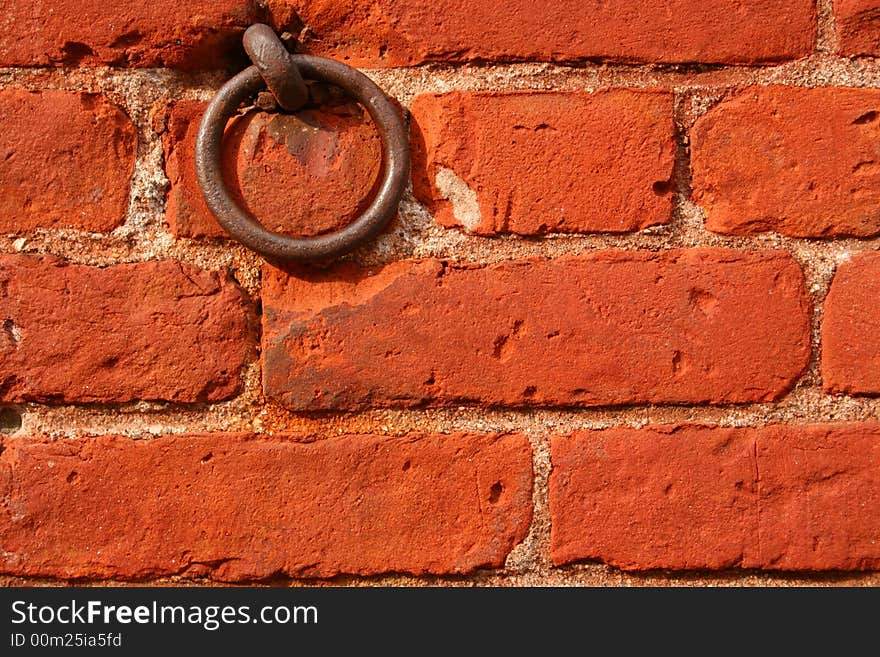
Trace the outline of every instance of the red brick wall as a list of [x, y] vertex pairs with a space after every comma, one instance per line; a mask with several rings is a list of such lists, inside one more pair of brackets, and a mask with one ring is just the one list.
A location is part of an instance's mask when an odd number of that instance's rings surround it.
[[[632, 2], [432, 0], [155, 2], [113, 9], [92, 0], [52, 0], [39, 6], [14, 2], [0, 28], [0, 583], [79, 581], [300, 583], [323, 579], [349, 584], [475, 583], [479, 584], [880, 583], [880, 59], [880, 3], [875, 0], [773, 0]], [[276, 269], [225, 236], [198, 194], [192, 160], [198, 118], [219, 84], [246, 62], [239, 42], [244, 27], [259, 20], [301, 36], [303, 50], [361, 67], [403, 105], [411, 126], [413, 175], [398, 216], [378, 240], [332, 266]], [[304, 236], [337, 229], [362, 211], [380, 175], [380, 144], [361, 107], [340, 101], [287, 116], [252, 110], [229, 126], [224, 171], [237, 196], [273, 230]]]

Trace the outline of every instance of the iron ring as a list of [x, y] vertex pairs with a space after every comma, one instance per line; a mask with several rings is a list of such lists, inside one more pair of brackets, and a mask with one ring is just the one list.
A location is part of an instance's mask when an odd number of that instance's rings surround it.
[[198, 182], [208, 207], [224, 229], [240, 242], [268, 260], [283, 261], [302, 261], [333, 258], [349, 252], [360, 244], [377, 236], [395, 213], [407, 181], [410, 165], [410, 158], [407, 129], [395, 106], [376, 84], [359, 71], [334, 60], [308, 55], [291, 55], [303, 77], [326, 82], [342, 88], [365, 108], [375, 123], [382, 141], [384, 173], [378, 192], [369, 207], [354, 221], [338, 231], [313, 237], [295, 238], [268, 231], [235, 201], [224, 183], [221, 165], [222, 143], [226, 125], [244, 102], [266, 86], [256, 66], [249, 67], [232, 78], [221, 88], [204, 113], [197, 136], [195, 150], [195, 165]]

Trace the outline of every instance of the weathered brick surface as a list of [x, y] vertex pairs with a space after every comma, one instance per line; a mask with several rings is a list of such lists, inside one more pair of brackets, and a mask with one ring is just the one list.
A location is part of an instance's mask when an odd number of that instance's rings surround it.
[[532, 512], [532, 471], [529, 444], [522, 435], [416, 435], [394, 438], [354, 434], [300, 445], [291, 435], [265, 439], [243, 435], [215, 434], [140, 440], [112, 437], [47, 442], [23, 438], [5, 440], [0, 463], [0, 569], [5, 574], [67, 578], [102, 577], [137, 579], [170, 574], [205, 575], [224, 581], [256, 580], [280, 575], [328, 577], [341, 573], [467, 573], [479, 567], [501, 567], [508, 552], [527, 534]]
[[[188, 69], [217, 68], [244, 57], [240, 42], [244, 29], [252, 23], [270, 18], [257, 0], [194, 0], [184, 3], [177, 0], [159, 0], [108, 4], [99, 0], [44, 0], [40, 2], [21, 2], [17, 0], [2, 0], [0, 6], [0, 66], [45, 66], [49, 65], [88, 66], [102, 65], [153, 67], [164, 66]], [[277, 15], [283, 21], [284, 11]]]
[[135, 161], [136, 130], [124, 112], [99, 95], [49, 90], [36, 92], [8, 88], [0, 92], [0, 232], [16, 233], [41, 228], [72, 228], [105, 233], [124, 222], [129, 196], [129, 184]]
[[246, 26], [260, 21], [297, 33], [306, 26], [306, 48], [360, 66], [406, 66], [430, 61], [515, 60], [566, 61], [593, 59], [633, 62], [761, 63], [802, 57], [813, 50], [816, 31], [815, 7], [809, 0], [740, 0], [736, 2], [679, 0], [633, 4], [625, 0], [588, 4], [571, 0], [555, 0], [541, 4], [517, 0], [503, 5], [479, 0], [388, 0], [339, 3], [326, 0], [236, 0], [180, 2], [168, 0], [114, 6], [112, 11], [96, 0], [48, 0], [37, 4], [5, 0], [0, 6], [0, 66], [82, 65], [163, 66], [187, 69], [217, 68], [244, 60], [239, 38]]
[[813, 50], [816, 30], [815, 7], [811, 0], [739, 0], [735, 2], [716, 0], [670, 0], [633, 3], [629, 0], [613, 0], [590, 4], [577, 0], [551, 0], [541, 3], [513, 0], [504, 3], [475, 0], [387, 0], [341, 3], [328, 0], [285, 0], [280, 3], [294, 7], [312, 35], [306, 44], [314, 52], [339, 58], [358, 66], [409, 65], [430, 61], [509, 60], [552, 60], [608, 59], [620, 61], [746, 63], [766, 62], [801, 57]]
[[880, 91], [871, 89], [764, 87], [747, 89], [718, 105], [698, 120], [691, 133], [694, 200], [707, 211], [706, 228], [719, 233], [748, 234], [772, 230], [789, 236], [820, 237], [836, 235], [866, 236], [880, 234], [880, 168], [876, 145], [880, 129]]
[[[251, 112], [230, 124], [224, 146], [224, 169], [227, 185], [237, 200], [270, 230], [291, 235], [315, 235], [340, 229], [362, 213], [371, 201], [383, 162], [381, 144], [369, 116], [354, 103], [321, 109], [307, 109], [294, 115]], [[194, 101], [179, 101], [171, 106], [164, 138], [167, 174], [171, 182], [167, 205], [166, 216], [171, 232], [188, 237], [223, 237], [227, 235], [208, 210], [197, 184], [193, 155], [197, 131], [205, 105]]]
[[627, 569], [678, 568], [703, 569], [739, 566], [755, 532], [754, 486], [754, 441], [740, 429], [666, 428], [640, 430], [624, 428], [576, 434], [553, 439], [550, 493], [553, 561], [559, 565], [580, 559], [597, 559]]
[[594, 93], [536, 93], [460, 92], [419, 96], [413, 106], [414, 183], [416, 195], [432, 210], [441, 226], [461, 226], [477, 234], [513, 233], [536, 234], [551, 232], [632, 231], [669, 221], [671, 213], [673, 159], [675, 154], [672, 94], [656, 91], [607, 90]]
[[240, 385], [240, 372], [253, 350], [252, 311], [243, 294], [227, 274], [200, 270], [193, 266], [171, 261], [123, 264], [105, 268], [67, 264], [53, 257], [2, 255], [0, 261], [0, 400], [8, 402], [30, 401], [63, 403], [120, 402], [135, 400], [166, 400], [178, 402], [215, 401], [233, 397]]
[[642, 429], [619, 428], [581, 433], [553, 439], [550, 490], [553, 560], [557, 565], [585, 559], [600, 560], [628, 570], [749, 568], [791, 570], [877, 569], [880, 564], [880, 427], [875, 423], [846, 425], [776, 426], [757, 428], [662, 427]]
[[[880, 239], [880, 0], [546, 0], [213, 0], [101, 3], [96, 0], [0, 0], [0, 584], [83, 581], [278, 583], [290, 578], [378, 577], [387, 583], [523, 584], [880, 582], [880, 423], [873, 422], [880, 390]], [[366, 71], [409, 115], [413, 171], [399, 218], [384, 238], [334, 262], [270, 265], [228, 237], [203, 202], [194, 170], [195, 137], [212, 91], [248, 64], [240, 37], [256, 21], [292, 35], [298, 51], [327, 56]], [[337, 231], [360, 215], [375, 194], [383, 168], [380, 139], [364, 108], [319, 84], [325, 103], [293, 113], [266, 111], [268, 97], [245, 100], [225, 130], [221, 175], [238, 202], [274, 233], [306, 237]], [[586, 559], [642, 574], [570, 565]]]
[[759, 548], [755, 562], [743, 565], [784, 570], [876, 570], [880, 567], [880, 427], [876, 423], [855, 425], [778, 426], [756, 431], [758, 487], [758, 531], [754, 538]]
[[822, 374], [826, 391], [858, 394], [880, 394], [880, 287], [880, 252], [867, 252], [854, 256], [851, 261], [843, 263], [837, 270], [824, 305], [822, 332]]
[[800, 268], [788, 254], [773, 251], [687, 250], [660, 252], [601, 252], [587, 257], [514, 261], [485, 266], [453, 265], [433, 260], [396, 263], [368, 270], [344, 263], [328, 270], [302, 270], [292, 277], [267, 266], [263, 273], [263, 361], [265, 394], [297, 410], [351, 409], [384, 406], [451, 405], [469, 402], [485, 405], [601, 405], [649, 402], [728, 403], [775, 400], [786, 392], [804, 369], [809, 357], [809, 309]]
[[834, 4], [838, 43], [838, 53], [849, 56], [858, 56], [862, 55], [875, 56], [880, 55], [880, 3], [876, 0], [835, 0]]

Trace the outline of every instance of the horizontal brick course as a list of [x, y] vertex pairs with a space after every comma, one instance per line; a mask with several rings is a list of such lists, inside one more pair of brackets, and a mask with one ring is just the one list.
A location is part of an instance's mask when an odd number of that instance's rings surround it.
[[527, 235], [554, 232], [626, 232], [668, 222], [671, 218], [675, 145], [672, 94], [658, 91], [617, 90], [592, 93], [466, 92], [419, 96], [413, 104], [414, 185], [416, 194], [433, 212], [440, 225], [462, 227], [476, 234], [518, 233]]
[[773, 251], [757, 252], [706, 249], [659, 252], [600, 252], [587, 257], [503, 262], [486, 266], [448, 264], [433, 260], [397, 263], [369, 269], [343, 263], [329, 270], [300, 270], [292, 276], [269, 267], [263, 270], [263, 361], [265, 394], [296, 410], [335, 410], [390, 406], [453, 405], [464, 403], [510, 406], [589, 406], [637, 403], [732, 403], [775, 400], [786, 392], [804, 369], [809, 357], [809, 311], [801, 270], [788, 254]]
[[126, 2], [110, 6], [100, 0], [44, 0], [38, 3], [16, 1], [4, 3], [4, 16], [0, 24], [0, 66], [89, 66], [104, 65], [150, 67], [170, 67], [187, 69], [220, 68], [236, 61], [245, 62], [240, 40], [244, 30], [250, 24], [271, 18], [256, 0], [194, 0], [184, 3], [174, 0], [154, 0], [146, 3]]
[[54, 257], [4, 255], [0, 257], [0, 316], [3, 320], [0, 336], [0, 400], [7, 402], [104, 403], [140, 400], [165, 400], [179, 402], [216, 401], [232, 397], [240, 387], [241, 369], [254, 351], [253, 309], [228, 274], [201, 270], [191, 265], [170, 261], [123, 264], [105, 268], [68, 264]]
[[658, 62], [759, 63], [803, 57], [814, 49], [816, 30], [815, 6], [811, 0], [739, 0], [735, 2], [716, 0], [677, 0], [632, 2], [628, 0], [609, 0], [599, 3], [586, 3], [579, 0], [550, 0], [542, 3], [514, 0], [503, 3], [480, 0], [358, 0], [344, 4], [329, 0], [284, 0], [281, 4], [292, 7], [310, 31], [305, 46], [318, 54], [332, 56], [359, 66], [408, 66], [428, 61], [519, 60], [562, 61], [596, 59], [632, 62]]
[[768, 231], [799, 237], [823, 237], [839, 235], [871, 236], [880, 233], [880, 172], [876, 144], [880, 128], [880, 89], [758, 87], [747, 89], [720, 103], [697, 121], [691, 132], [694, 201], [706, 209], [708, 230], [722, 233], [748, 235]]
[[584, 559], [599, 560], [627, 570], [748, 568], [778, 570], [864, 570], [880, 568], [880, 429], [874, 424], [775, 426], [763, 428], [656, 427], [643, 429], [618, 428], [555, 438], [552, 444], [553, 470], [550, 481], [553, 562], [562, 564]]
[[207, 576], [222, 581], [248, 581], [280, 576], [330, 577], [339, 574], [415, 573], [467, 573], [479, 567], [500, 567], [512, 547], [526, 536], [531, 519], [532, 479], [530, 448], [523, 435], [414, 435], [397, 438], [363, 435], [337, 437], [306, 444], [292, 442], [297, 436], [279, 436], [269, 439], [245, 435], [217, 434], [166, 437], [147, 440], [107, 437], [48, 442], [23, 438], [4, 440], [0, 466], [0, 573], [26, 576], [139, 579], [165, 575]]

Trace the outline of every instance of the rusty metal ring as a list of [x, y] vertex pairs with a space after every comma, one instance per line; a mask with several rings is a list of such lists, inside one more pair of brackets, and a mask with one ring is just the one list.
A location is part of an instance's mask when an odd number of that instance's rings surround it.
[[252, 66], [233, 77], [221, 88], [206, 110], [199, 128], [195, 149], [195, 162], [197, 178], [207, 205], [223, 228], [241, 243], [269, 260], [282, 261], [318, 260], [336, 257], [349, 252], [361, 243], [377, 236], [395, 213], [407, 181], [410, 163], [407, 129], [397, 109], [381, 89], [362, 73], [340, 62], [320, 57], [299, 54], [291, 56], [303, 77], [327, 82], [345, 90], [367, 110], [377, 127], [383, 145], [384, 173], [378, 193], [364, 213], [350, 224], [336, 232], [307, 238], [294, 238], [269, 231], [235, 201], [224, 183], [221, 165], [222, 143], [226, 125], [244, 102], [266, 86], [257, 68]]

